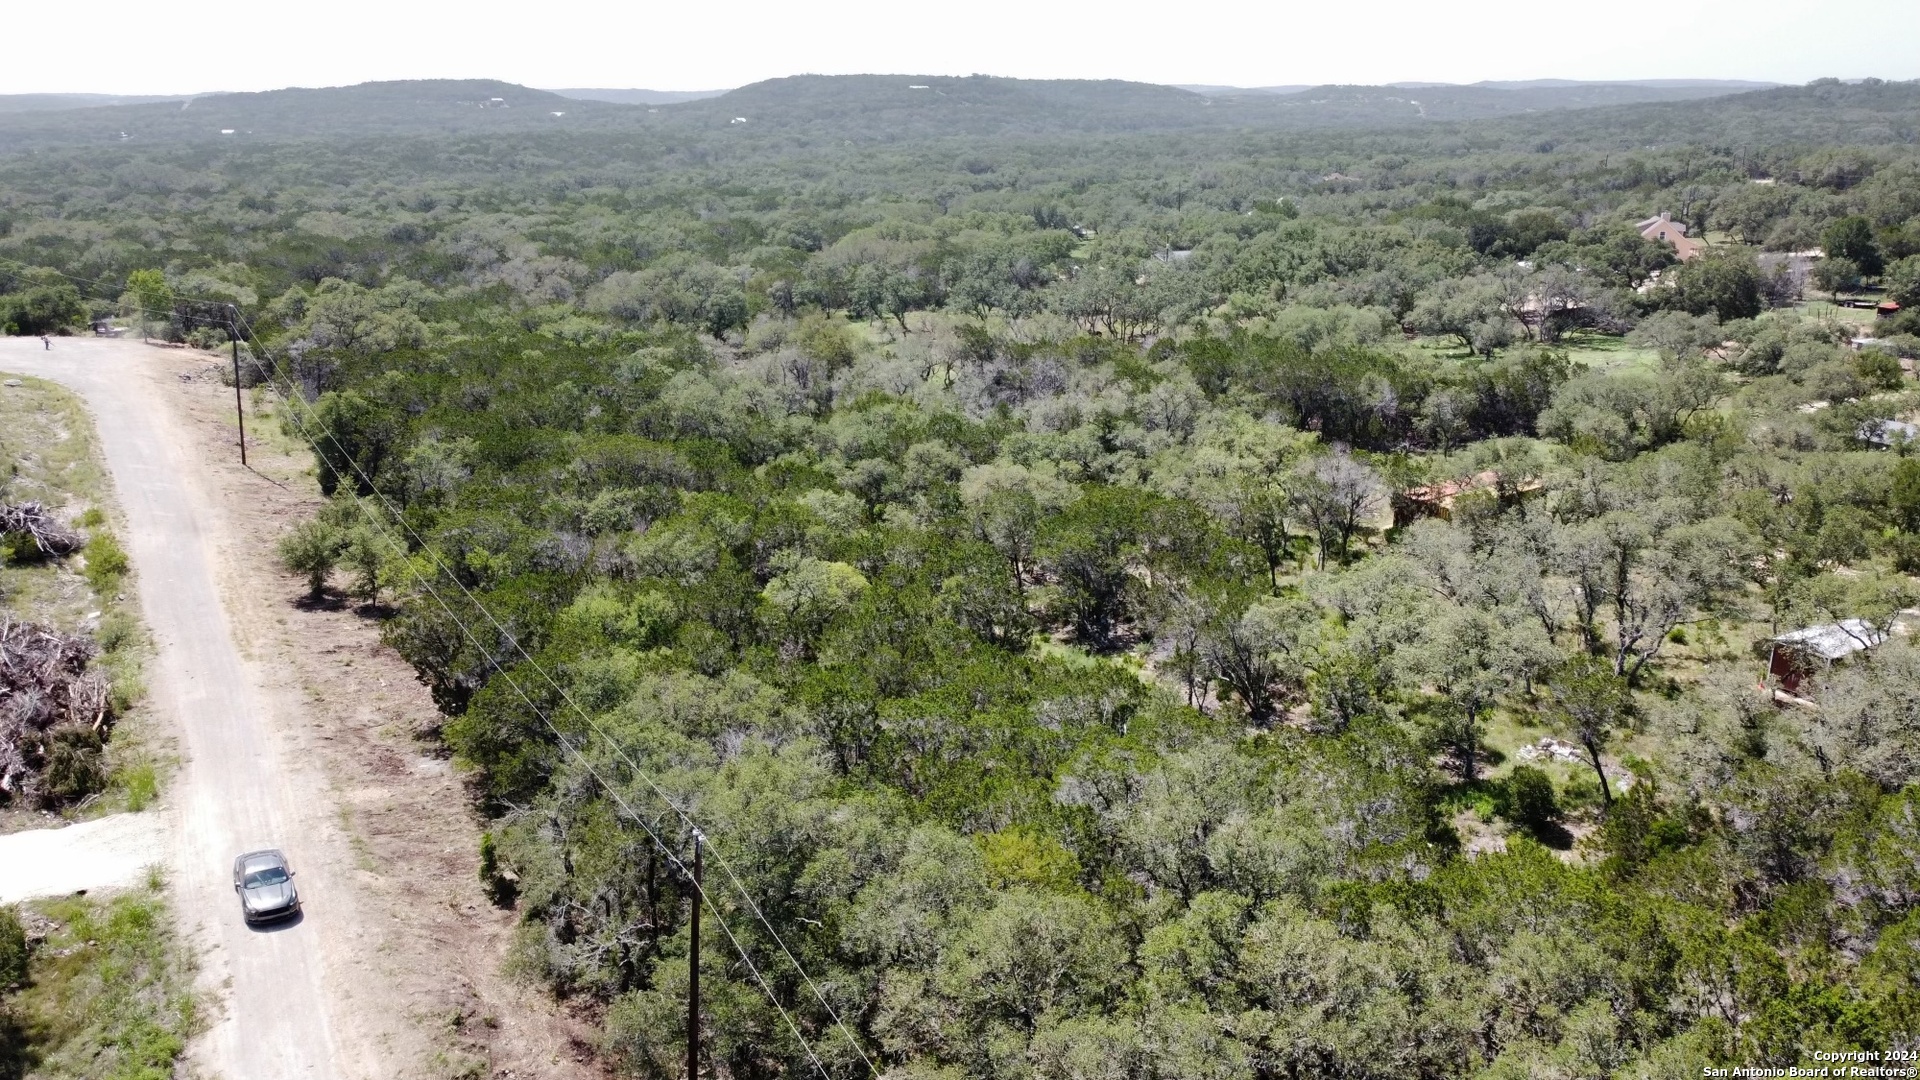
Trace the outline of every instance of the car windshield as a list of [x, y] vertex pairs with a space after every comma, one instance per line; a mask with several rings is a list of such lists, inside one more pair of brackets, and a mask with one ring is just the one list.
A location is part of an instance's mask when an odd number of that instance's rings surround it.
[[247, 888], [275, 885], [283, 883], [289, 878], [285, 868], [276, 866], [252, 871], [245, 876], [244, 883]]

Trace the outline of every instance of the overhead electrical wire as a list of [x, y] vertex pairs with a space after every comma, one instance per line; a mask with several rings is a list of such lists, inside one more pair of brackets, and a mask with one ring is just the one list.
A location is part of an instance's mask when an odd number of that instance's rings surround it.
[[[378, 489], [325, 424], [315, 424], [365, 488], [379, 498], [383, 508], [430, 558], [436, 569], [458, 588], [472, 607], [481, 612], [512, 648], [616, 754], [659, 800], [690, 830], [697, 832], [733, 887], [822, 1006], [873, 1076], [879, 1077], [880, 1070], [757, 903], [722, 852], [686, 810], [673, 800], [604, 728], [526, 651], [517, 639], [449, 568]], [[557, 726], [447, 602], [424, 573], [417, 571], [405, 557], [410, 552], [356, 490], [348, 493], [362, 513], [405, 563], [443, 612], [549, 730], [565, 753], [572, 754], [673, 864], [692, 883], [692, 875], [676, 852], [659, 837], [655, 830], [595, 768], [580, 749], [572, 746]], [[770, 1003], [775, 1007], [817, 1071], [827, 1077], [826, 1069], [745, 949], [704, 887], [696, 886], [702, 902], [708, 907]], [[260, 340], [251, 323], [231, 302], [206, 298], [178, 297], [190, 302], [229, 306], [238, 319], [240, 336], [254, 356], [271, 362], [276, 381], [286, 386], [285, 401], [294, 402], [312, 418], [312, 405], [304, 400], [291, 376]], [[318, 442], [309, 434], [306, 420], [294, 417], [301, 436], [320, 460], [325, 458]], [[67, 280], [112, 289], [113, 283], [53, 270], [56, 275]], [[44, 272], [48, 270], [0, 256], [0, 262], [27, 270]], [[141, 308], [146, 313], [171, 317], [174, 313]]]

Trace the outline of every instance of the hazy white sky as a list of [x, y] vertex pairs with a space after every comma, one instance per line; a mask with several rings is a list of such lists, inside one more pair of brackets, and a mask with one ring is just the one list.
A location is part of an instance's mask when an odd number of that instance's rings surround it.
[[91, 0], [81, 20], [61, 3], [15, 0], [7, 17], [9, 45], [0, 64], [0, 92], [170, 93], [346, 84], [377, 79], [488, 76], [539, 87], [722, 88], [795, 73], [992, 74], [1025, 77], [1113, 77], [1157, 82], [1253, 85], [1544, 78], [1737, 78], [1800, 82], [1823, 76], [1920, 78], [1920, 0], [1856, 0], [1836, 10], [1807, 0], [1619, 0], [1579, 3], [1532, 0], [1193, 0], [1176, 4], [1129, 0], [736, 0], [730, 3], [591, 0], [432, 2], [421, 0], [331, 0], [318, 4], [262, 3], [258, 0], [186, 0], [161, 8], [141, 0]]

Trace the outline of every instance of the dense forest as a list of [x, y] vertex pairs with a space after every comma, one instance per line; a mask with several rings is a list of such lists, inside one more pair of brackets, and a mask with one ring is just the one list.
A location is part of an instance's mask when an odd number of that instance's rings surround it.
[[[0, 117], [0, 323], [43, 334], [114, 316], [209, 346], [224, 340], [188, 300], [236, 304], [249, 321], [244, 380], [273, 383], [333, 502], [282, 545], [288, 567], [358, 600], [431, 689], [490, 828], [481, 859], [489, 890], [520, 918], [513, 967], [596, 1018], [604, 1058], [624, 1076], [679, 1076], [692, 826], [710, 842], [704, 974], [715, 1075], [939, 1078], [1662, 1077], [1920, 1045], [1920, 660], [1901, 618], [1920, 601], [1920, 459], [1909, 454], [1920, 314], [1920, 84], [1826, 82], [1712, 98], [1465, 119], [1370, 112], [1389, 91], [1325, 95], [1332, 120], [1293, 123], [1317, 92], [1283, 107], [1135, 85], [946, 80], [967, 101], [895, 99], [941, 80], [790, 79], [678, 105], [554, 104], [579, 131], [494, 121], [456, 85], [410, 121], [391, 91], [265, 95], [259, 116], [331, 115], [300, 135], [96, 137], [159, 104]], [[1848, 657], [1763, 684], [1775, 636], [1821, 625], [1851, 637]], [[1635, 224], [1665, 211], [1707, 245], [1687, 262]]]

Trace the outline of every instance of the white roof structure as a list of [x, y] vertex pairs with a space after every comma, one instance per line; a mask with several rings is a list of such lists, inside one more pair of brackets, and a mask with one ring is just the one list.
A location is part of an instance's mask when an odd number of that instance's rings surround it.
[[1874, 420], [1862, 425], [1857, 434], [1862, 441], [1882, 446], [1892, 446], [1902, 441], [1920, 441], [1920, 424], [1896, 420]]
[[1788, 633], [1773, 639], [1775, 644], [1810, 653], [1831, 662], [1883, 643], [1886, 635], [1864, 619], [1854, 618], [1843, 620], [1839, 623], [1810, 627]]

